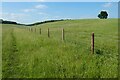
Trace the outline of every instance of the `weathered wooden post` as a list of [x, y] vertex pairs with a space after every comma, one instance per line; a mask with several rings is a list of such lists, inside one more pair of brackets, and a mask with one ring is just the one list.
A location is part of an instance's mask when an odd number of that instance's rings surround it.
[[62, 28], [62, 41], [64, 41], [64, 28]]
[[48, 37], [50, 37], [49, 28], [48, 29], [47, 33], [48, 31]]
[[41, 28], [38, 30], [40, 30], [39, 32], [41, 35]]
[[94, 53], [94, 32], [92, 32], [91, 41], [91, 52]]

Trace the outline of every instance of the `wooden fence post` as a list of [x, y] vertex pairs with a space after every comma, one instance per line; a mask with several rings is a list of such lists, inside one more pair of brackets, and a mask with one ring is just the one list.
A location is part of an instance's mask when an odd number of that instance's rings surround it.
[[62, 28], [62, 41], [64, 41], [64, 28]]
[[91, 52], [94, 53], [94, 32], [92, 32], [91, 41]]
[[48, 31], [48, 37], [50, 37], [49, 27], [47, 33]]
[[41, 35], [41, 28], [38, 30], [40, 30], [39, 32]]

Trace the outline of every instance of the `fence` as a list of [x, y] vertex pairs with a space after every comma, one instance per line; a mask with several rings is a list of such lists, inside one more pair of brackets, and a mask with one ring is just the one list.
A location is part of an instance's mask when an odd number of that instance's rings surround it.
[[[94, 32], [92, 32], [91, 37], [91, 53], [94, 54]], [[65, 39], [65, 32], [64, 28], [61, 28], [61, 39], [64, 43]], [[37, 32], [37, 29], [35, 27], [34, 29], [32, 28], [27, 29], [31, 32]], [[47, 31], [47, 35], [49, 39], [50, 37], [50, 29], [48, 27]], [[42, 33], [42, 29], [40, 27], [39, 29], [39, 33], [41, 36]]]

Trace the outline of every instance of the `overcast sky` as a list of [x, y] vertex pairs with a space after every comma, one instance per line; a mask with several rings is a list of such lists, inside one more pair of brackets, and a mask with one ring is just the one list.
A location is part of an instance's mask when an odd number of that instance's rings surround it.
[[54, 19], [80, 19], [93, 18], [97, 18], [97, 16], [101, 10], [106, 10], [109, 14], [109, 18], [117, 18], [118, 16], [118, 3], [116, 2], [3, 2], [2, 5], [2, 13], [0, 13], [1, 14], [0, 17], [1, 18], [5, 20], [9, 20], [16, 21], [20, 23], [25, 23], [27, 24], [36, 22], [41, 21], [49, 20]]

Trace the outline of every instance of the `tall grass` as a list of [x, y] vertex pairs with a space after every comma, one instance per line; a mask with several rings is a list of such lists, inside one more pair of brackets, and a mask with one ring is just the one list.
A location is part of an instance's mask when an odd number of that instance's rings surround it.
[[[4, 78], [57, 78], [116, 78], [118, 75], [117, 69], [118, 67], [118, 35], [117, 37], [118, 32], [117, 19], [112, 19], [104, 20], [94, 19], [92, 20], [70, 20], [58, 22], [50, 23], [34, 26], [31, 28], [36, 28], [38, 32], [31, 32], [27, 29], [21, 26], [21, 27], [13, 25], [3, 25], [3, 37], [2, 35], [3, 41], [3, 52], [2, 57], [3, 55], [2, 73]], [[90, 48], [91, 44], [91, 33], [94, 32], [95, 34], [95, 54], [91, 54]], [[65, 40], [64, 43], [61, 39], [61, 28], [64, 28], [65, 32]], [[50, 38], [47, 37], [47, 31], [48, 27], [50, 30]], [[43, 29], [42, 30], [41, 35], [39, 33], [39, 28]]]
[[0, 23], [0, 80], [2, 77], [2, 25]]

